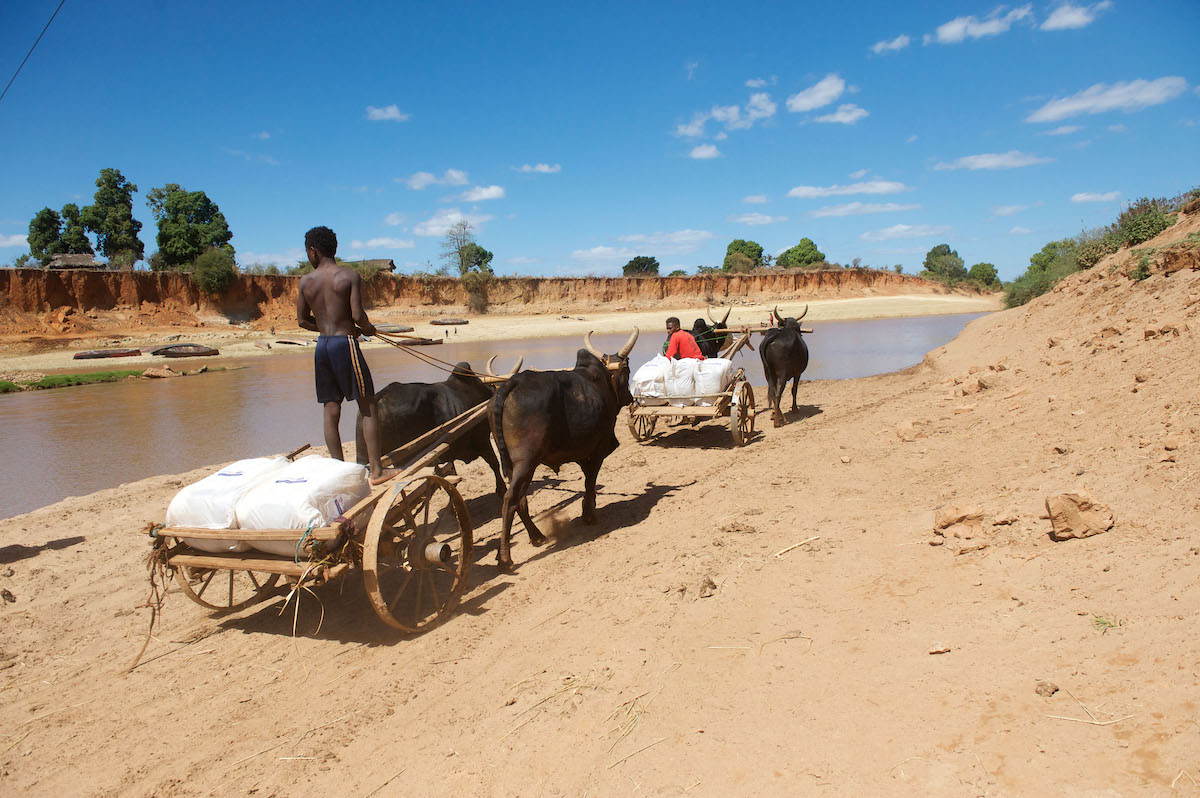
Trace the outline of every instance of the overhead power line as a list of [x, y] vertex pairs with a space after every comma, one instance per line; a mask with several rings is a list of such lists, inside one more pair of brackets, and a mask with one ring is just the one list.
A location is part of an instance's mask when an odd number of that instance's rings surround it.
[[4, 89], [0, 94], [0, 101], [2, 101], [8, 90], [42, 38], [59, 11], [65, 2], [65, 0], [60, 0], [58, 6], [25, 57]]

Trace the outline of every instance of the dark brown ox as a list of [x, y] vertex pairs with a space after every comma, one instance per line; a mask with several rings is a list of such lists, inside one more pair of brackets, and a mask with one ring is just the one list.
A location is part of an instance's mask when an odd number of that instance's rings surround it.
[[809, 310], [807, 305], [798, 318], [779, 316], [777, 307], [772, 311], [778, 326], [765, 332], [759, 351], [767, 383], [769, 405], [772, 411], [773, 424], [777, 427], [782, 426], [785, 422], [781, 406], [783, 392], [789, 379], [792, 379], [792, 410], [797, 409], [796, 397], [799, 379], [809, 363], [808, 348], [803, 339], [800, 322]]
[[510, 537], [514, 513], [519, 513], [533, 545], [540, 546], [547, 541], [528, 512], [527, 493], [537, 465], [545, 464], [557, 472], [564, 463], [578, 463], [586, 478], [581, 520], [588, 524], [595, 523], [596, 481], [603, 460], [619, 445], [613, 429], [619, 410], [633, 401], [628, 389], [629, 375], [628, 357], [638, 337], [637, 328], [616, 355], [605, 355], [593, 347], [589, 332], [585, 337], [585, 348], [578, 351], [575, 367], [570, 371], [521, 372], [501, 386], [493, 399], [490, 418], [503, 472], [509, 484], [503, 498], [498, 564], [502, 570], [511, 570]]

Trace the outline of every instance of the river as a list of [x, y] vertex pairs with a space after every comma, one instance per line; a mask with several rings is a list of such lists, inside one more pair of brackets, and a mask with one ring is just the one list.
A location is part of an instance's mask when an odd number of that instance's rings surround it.
[[[134, 381], [0, 395], [0, 443], [6, 459], [0, 475], [0, 518], [8, 518], [58, 501], [160, 474], [172, 474], [247, 457], [289, 451], [307, 442], [322, 446], [321, 409], [314, 397], [311, 349], [288, 355], [253, 358], [243, 368], [187, 378]], [[907, 318], [813, 323], [815, 334], [807, 337], [811, 361], [805, 379], [846, 379], [895, 371], [919, 363], [926, 353], [954, 339], [967, 323], [984, 313]], [[455, 344], [452, 331], [446, 344], [417, 350], [450, 362], [465, 360], [481, 370], [488, 356], [497, 353], [496, 372], [508, 372], [517, 353], [524, 355], [525, 366], [546, 369], [572, 367], [581, 338], [550, 338]], [[444, 373], [399, 350], [370, 348], [365, 352], [377, 389], [392, 381], [429, 382], [444, 379]], [[657, 330], [644, 330], [630, 359], [634, 369], [659, 351], [666, 333]], [[753, 386], [766, 384], [757, 352], [742, 352], [734, 361], [745, 369]], [[344, 405], [341, 427], [344, 442], [354, 442], [355, 406]], [[604, 352], [616, 352], [627, 336], [596, 335], [592, 342]]]

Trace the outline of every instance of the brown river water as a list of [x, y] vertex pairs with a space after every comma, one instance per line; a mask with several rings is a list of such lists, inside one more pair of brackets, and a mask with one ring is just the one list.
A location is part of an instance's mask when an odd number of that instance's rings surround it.
[[[243, 458], [289, 451], [303, 444], [323, 445], [320, 408], [315, 399], [311, 348], [294, 354], [253, 358], [240, 369], [178, 379], [136, 381], [0, 395], [0, 449], [5, 455], [0, 477], [0, 518], [8, 518], [72, 496], [80, 496], [159, 474], [173, 474]], [[927, 317], [815, 323], [815, 334], [806, 337], [811, 353], [805, 379], [846, 379], [899, 370], [918, 363], [927, 352], [954, 339], [968, 322], [984, 314], [960, 314]], [[446, 344], [418, 350], [449, 362], [465, 360], [481, 370], [489, 355], [497, 354], [496, 372], [507, 373], [518, 354], [524, 355], [526, 367], [545, 369], [572, 367], [581, 338], [551, 338], [455, 344], [452, 330]], [[444, 373], [400, 350], [370, 348], [365, 352], [377, 389], [391, 382], [431, 382], [444, 379]], [[634, 369], [662, 349], [664, 331], [644, 330], [630, 358]], [[742, 351], [735, 360], [756, 387], [766, 384], [757, 352]], [[341, 419], [343, 442], [354, 442], [355, 406], [346, 404]], [[604, 352], [616, 352], [627, 336], [595, 335], [592, 342]]]

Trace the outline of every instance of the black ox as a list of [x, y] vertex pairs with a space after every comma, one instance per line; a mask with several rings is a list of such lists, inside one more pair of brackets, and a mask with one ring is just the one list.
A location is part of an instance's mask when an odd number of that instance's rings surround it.
[[691, 333], [696, 341], [703, 355], [707, 358], [715, 358], [726, 345], [729, 333], [726, 323], [731, 312], [731, 308], [727, 310], [725, 316], [719, 321], [712, 318], [711, 310], [705, 309], [713, 323], [711, 327], [704, 319], [696, 318]]
[[778, 326], [765, 332], [759, 351], [767, 384], [769, 405], [772, 410], [773, 423], [776, 428], [786, 423], [781, 407], [783, 393], [788, 380], [792, 379], [792, 410], [797, 409], [796, 397], [798, 382], [809, 361], [808, 348], [803, 339], [800, 321], [809, 310], [807, 305], [798, 318], [781, 318], [776, 307], [772, 312]]
[[537, 465], [545, 464], [557, 472], [564, 463], [578, 462], [586, 478], [581, 520], [589, 524], [595, 522], [596, 480], [604, 459], [619, 446], [613, 429], [620, 409], [633, 402], [629, 389], [629, 355], [639, 334], [637, 328], [616, 355], [604, 355], [592, 346], [589, 332], [584, 338], [586, 348], [578, 351], [575, 367], [571, 371], [520, 372], [498, 389], [492, 402], [490, 420], [502, 466], [509, 483], [502, 502], [502, 529], [497, 560], [501, 570], [511, 570], [510, 537], [514, 513], [519, 513], [533, 545], [540, 546], [547, 541], [528, 512], [527, 493]]
[[[464, 361], [457, 364], [444, 383], [390, 383], [375, 394], [380, 434], [380, 451], [386, 454], [480, 404], [491, 399], [494, 393], [472, 369], [469, 363]], [[457, 439], [448, 449], [441, 462], [461, 461], [467, 463], [482, 457], [495, 473], [497, 496], [503, 496], [505, 489], [497, 459], [491, 447], [488, 428], [480, 424]], [[360, 418], [357, 428], [357, 463], [366, 464], [366, 454]], [[488, 362], [487, 373], [491, 377], [494, 357]]]

